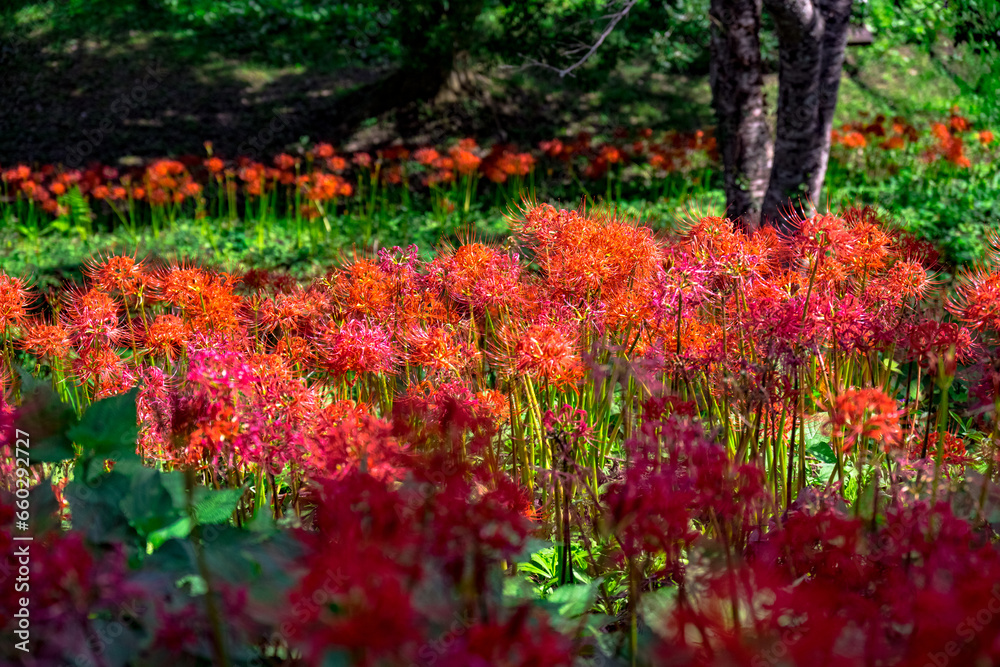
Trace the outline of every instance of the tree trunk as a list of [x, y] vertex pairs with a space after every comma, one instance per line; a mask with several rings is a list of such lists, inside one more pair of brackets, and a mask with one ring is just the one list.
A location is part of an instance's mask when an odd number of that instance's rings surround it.
[[380, 80], [355, 90], [338, 99], [323, 120], [342, 134], [349, 134], [360, 122], [393, 109], [399, 109], [415, 102], [432, 100], [445, 84], [454, 67], [456, 54], [468, 48], [477, 37], [473, 27], [484, 6], [484, 0], [465, 0], [461, 2], [434, 0], [430, 2], [398, 2], [397, 14], [392, 25], [403, 53], [401, 65], [397, 70]]
[[847, 27], [853, 0], [764, 0], [777, 25], [779, 40], [779, 90], [774, 158], [761, 218], [785, 232], [794, 229], [796, 219], [810, 215], [822, 190], [830, 149], [830, 134], [846, 47]]
[[759, 34], [761, 23], [761, 0], [711, 0], [710, 12], [712, 21], [710, 75], [713, 103], [717, 118], [717, 137], [724, 168], [724, 185], [729, 217], [740, 222], [746, 228], [754, 228], [758, 223], [771, 168], [772, 148], [765, 112]]

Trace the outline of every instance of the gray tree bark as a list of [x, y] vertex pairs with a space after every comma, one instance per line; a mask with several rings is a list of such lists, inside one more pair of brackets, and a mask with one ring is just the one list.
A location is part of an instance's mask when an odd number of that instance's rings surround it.
[[847, 30], [853, 0], [763, 0], [777, 25], [779, 40], [779, 87], [776, 135], [770, 180], [762, 207], [762, 218], [782, 230], [792, 230], [797, 219], [811, 214], [823, 187], [830, 149], [830, 136], [846, 48]]
[[724, 185], [728, 208], [727, 215], [749, 229], [757, 226], [768, 182], [772, 158], [772, 143], [766, 119], [759, 36], [761, 25], [761, 0], [711, 0], [710, 12], [712, 22], [711, 39], [710, 80], [717, 121], [717, 136], [724, 168]]
[[[717, 135], [725, 173], [724, 180], [729, 217], [746, 228], [768, 223], [785, 232], [793, 230], [798, 219], [811, 214], [823, 187], [830, 149], [830, 135], [846, 47], [848, 25], [853, 0], [711, 0], [710, 16], [712, 23], [710, 79], [718, 124]], [[762, 4], [775, 18], [779, 39], [779, 87], [775, 139], [772, 146], [765, 118], [759, 37]]]

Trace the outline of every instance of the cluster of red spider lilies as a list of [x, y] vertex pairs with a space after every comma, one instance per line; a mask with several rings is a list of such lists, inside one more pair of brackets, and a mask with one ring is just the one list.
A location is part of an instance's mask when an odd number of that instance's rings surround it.
[[[507, 199], [534, 187], [530, 181], [540, 156], [505, 144], [495, 144], [488, 150], [480, 148], [474, 139], [466, 138], [447, 147], [422, 146], [412, 150], [398, 144], [373, 152], [343, 153], [323, 142], [295, 155], [281, 153], [267, 165], [242, 156], [227, 161], [213, 154], [211, 143], [206, 143], [207, 158], [192, 155], [153, 160], [146, 164], [125, 168], [94, 164], [83, 170], [49, 164], [36, 168], [22, 164], [0, 170], [5, 216], [37, 228], [39, 214], [66, 218], [74, 213], [70, 193], [75, 191], [101, 213], [132, 228], [148, 220], [156, 229], [182, 216], [259, 219], [277, 216], [311, 221], [339, 208], [367, 217], [390, 202], [409, 203], [411, 192], [427, 192], [434, 211], [469, 210], [484, 176]], [[659, 174], [692, 169], [698, 154], [715, 160], [715, 141], [700, 131], [687, 135], [669, 132], [657, 142], [648, 128], [629, 140], [631, 132], [619, 130], [612, 141], [593, 145], [589, 134], [583, 133], [565, 143], [558, 139], [541, 143], [541, 156], [549, 160], [548, 175], [558, 166], [564, 178], [611, 179], [628, 162], [645, 162]]]
[[[841, 145], [848, 149], [865, 149], [870, 143], [885, 151], [899, 151], [918, 143], [922, 137], [918, 130], [902, 116], [895, 116], [891, 120], [880, 114], [871, 120], [864, 117], [855, 122], [845, 124], [830, 134], [833, 145]], [[933, 122], [930, 126], [931, 143], [921, 145], [920, 159], [929, 164], [942, 159], [959, 167], [968, 168], [972, 163], [966, 153], [966, 141], [989, 148], [995, 141], [994, 133], [989, 129], [974, 130], [969, 120], [961, 115], [956, 107], [946, 122]]]
[[[0, 274], [0, 325], [5, 369], [27, 359], [76, 410], [138, 385], [139, 452], [149, 467], [187, 471], [209, 487], [246, 489], [231, 521], [240, 526], [262, 513], [302, 520], [302, 578], [287, 590], [286, 605], [262, 615], [242, 603], [238, 586], [221, 597], [235, 633], [248, 643], [260, 622], [281, 630], [259, 648], [290, 647], [304, 664], [570, 665], [590, 658], [631, 665], [926, 664], [944, 656], [962, 665], [1000, 661], [1000, 623], [987, 582], [999, 581], [997, 447], [1000, 406], [1000, 241], [988, 262], [945, 285], [935, 280], [935, 250], [860, 208], [811, 216], [787, 239], [768, 228], [747, 236], [722, 218], [704, 217], [667, 239], [610, 211], [587, 213], [527, 204], [511, 221], [516, 252], [470, 241], [421, 262], [414, 247], [357, 258], [308, 286], [262, 271], [236, 276], [184, 265], [153, 266], [127, 254], [93, 259], [84, 285], [42, 297], [22, 278]], [[517, 567], [531, 536], [552, 541], [551, 578], [536, 561]], [[187, 634], [166, 622], [179, 652], [215, 621], [199, 611], [189, 618]]]

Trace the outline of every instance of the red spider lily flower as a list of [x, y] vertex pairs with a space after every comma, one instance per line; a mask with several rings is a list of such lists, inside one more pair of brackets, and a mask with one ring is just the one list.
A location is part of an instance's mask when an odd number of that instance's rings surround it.
[[321, 172], [314, 172], [312, 175], [312, 185], [307, 189], [306, 197], [312, 201], [328, 201], [342, 195], [345, 191], [345, 184], [347, 187], [347, 193], [350, 194], [350, 186], [338, 175], [325, 174]]
[[218, 175], [225, 167], [224, 161], [217, 157], [213, 157], [205, 160], [204, 164], [210, 173]]
[[513, 340], [513, 369], [519, 374], [523, 374], [560, 386], [575, 386], [583, 377], [583, 364], [578, 349], [578, 340], [552, 324], [536, 324], [530, 326]]
[[377, 152], [381, 158], [387, 161], [404, 161], [408, 159], [410, 155], [410, 151], [403, 146], [399, 145], [394, 145]]
[[542, 423], [549, 437], [553, 438], [559, 435], [566, 437], [570, 446], [575, 446], [586, 440], [592, 433], [592, 429], [587, 422], [587, 411], [580, 409], [576, 409], [565, 403], [557, 412], [548, 409], [543, 417]]
[[553, 139], [549, 141], [543, 141], [539, 143], [539, 149], [543, 151], [549, 158], [563, 158], [565, 153], [565, 147], [562, 141], [558, 139]]
[[413, 156], [414, 160], [423, 165], [428, 166], [432, 165], [440, 156], [440, 155], [436, 149], [429, 147], [423, 147], [414, 152]]
[[126, 392], [135, 385], [136, 377], [135, 373], [110, 345], [103, 343], [98, 343], [79, 350], [79, 356], [74, 362], [74, 372], [81, 383], [93, 383], [95, 389], [93, 399], [97, 400]]
[[432, 372], [450, 371], [458, 375], [464, 369], [478, 362], [479, 351], [471, 352], [467, 345], [455, 331], [443, 326], [435, 326], [424, 328], [414, 325], [404, 333], [408, 363], [414, 366], [423, 367]]
[[179, 176], [186, 173], [186, 168], [182, 162], [175, 160], [163, 159], [165, 160], [158, 160], [151, 164], [147, 169], [147, 174], [158, 179], [165, 178], [171, 176]]
[[190, 337], [190, 333], [182, 319], [176, 315], [168, 314], [160, 314], [152, 321], [141, 334], [142, 345], [156, 357], [172, 362], [176, 359], [184, 348]]
[[404, 472], [402, 465], [408, 447], [406, 443], [392, 437], [393, 428], [391, 423], [373, 416], [349, 400], [332, 405], [322, 413], [316, 436], [312, 441], [310, 466], [315, 466], [323, 478], [340, 479], [356, 471], [370, 475], [376, 479], [391, 482], [399, 481]]
[[47, 324], [43, 322], [32, 322], [24, 325], [25, 334], [20, 347], [40, 358], [51, 362], [68, 358], [72, 352], [72, 346], [69, 330], [61, 324]]
[[88, 261], [85, 274], [97, 287], [108, 292], [117, 292], [124, 296], [133, 296], [137, 294], [150, 283], [151, 277], [145, 272], [142, 261], [137, 262], [134, 256], [124, 255], [113, 255], [103, 259], [95, 258]]
[[994, 140], [994, 133], [989, 130], [981, 130], [977, 135], [979, 142], [984, 146], [992, 144]]
[[594, 157], [588, 164], [583, 173], [584, 178], [595, 180], [602, 179], [607, 174], [609, 166], [606, 161], [599, 157]]
[[971, 360], [973, 344], [970, 330], [955, 323], [941, 322], [931, 319], [925, 319], [912, 325], [907, 335], [907, 341], [910, 358], [915, 359], [926, 369], [933, 374], [938, 374], [940, 361], [945, 361], [945, 372], [947, 376], [954, 376], [958, 362], [964, 363]]
[[475, 309], [510, 307], [521, 297], [520, 268], [517, 256], [508, 254], [479, 243], [470, 243], [461, 246], [452, 254], [439, 257], [432, 266], [432, 272], [437, 275], [448, 295], [457, 302], [469, 304]]
[[172, 197], [170, 193], [162, 189], [157, 188], [151, 190], [149, 193], [148, 199], [151, 205], [164, 206], [172, 201]]
[[398, 164], [389, 164], [381, 173], [382, 182], [389, 185], [400, 185], [403, 180], [403, 172], [401, 166]]
[[470, 665], [516, 665], [524, 667], [569, 667], [574, 661], [575, 654], [571, 641], [567, 636], [553, 628], [547, 616], [526, 606], [519, 606], [508, 621], [494, 621], [474, 625], [451, 645], [441, 659], [441, 665], [448, 667], [464, 667]]
[[845, 452], [851, 450], [862, 438], [880, 441], [886, 450], [901, 443], [901, 431], [899, 420], [901, 413], [895, 400], [876, 388], [856, 389], [852, 388], [836, 396], [833, 405], [829, 410], [829, 423], [832, 429], [832, 435], [842, 439], [842, 447]]
[[836, 216], [828, 215], [816, 215], [801, 222], [797, 241], [797, 245], [802, 256], [813, 262], [817, 262], [827, 257], [834, 259], [848, 259], [854, 252], [855, 238], [844, 219]]
[[880, 115], [881, 121], [877, 121], [864, 127], [863, 132], [865, 134], [872, 135], [878, 137], [885, 137], [885, 130], [883, 125], [884, 117]]
[[450, 152], [451, 158], [455, 161], [456, 169], [460, 174], [467, 175], [475, 173], [478, 169], [482, 161], [482, 159], [470, 151], [459, 148], [454, 149]]
[[609, 164], [616, 164], [623, 161], [622, 153], [618, 147], [606, 144], [599, 149], [599, 159]]
[[278, 330], [284, 333], [311, 333], [322, 312], [322, 303], [317, 299], [315, 294], [297, 288], [293, 292], [286, 294], [279, 294], [272, 300], [265, 301], [260, 313], [259, 323], [263, 330], [268, 331]]
[[370, 169], [373, 163], [372, 157], [369, 153], [361, 152], [356, 152], [352, 158], [352, 162], [358, 167], [364, 169]]
[[180, 192], [177, 194], [187, 197], [196, 197], [202, 192], [203, 186], [197, 182], [191, 181], [187, 181], [180, 186]]
[[948, 305], [949, 311], [962, 321], [979, 330], [991, 329], [1000, 332], [1000, 270], [989, 270], [982, 268], [965, 271], [955, 289], [955, 295]]
[[475, 393], [475, 398], [478, 404], [484, 408], [494, 422], [496, 428], [509, 420], [510, 414], [510, 400], [508, 396], [498, 390], [490, 389], [485, 389]]
[[337, 376], [341, 376], [349, 372], [378, 374], [391, 372], [395, 365], [397, 356], [389, 330], [354, 318], [338, 328], [332, 327], [322, 334], [318, 343], [321, 361], [326, 369]]
[[870, 278], [864, 288], [862, 298], [868, 304], [867, 309], [873, 313], [881, 313], [886, 316], [890, 316], [908, 299], [918, 302], [924, 297], [931, 284], [926, 271], [920, 263], [911, 261], [903, 261], [895, 263], [883, 273]]
[[68, 327], [76, 344], [82, 348], [90, 347], [95, 344], [105, 345], [121, 342], [125, 337], [127, 332], [120, 326], [119, 311], [119, 303], [109, 294], [96, 287], [86, 291], [78, 290], [71, 292], [68, 298], [68, 307], [66, 312]]
[[238, 177], [243, 181], [247, 183], [258, 183], [263, 176], [264, 172], [262, 165], [255, 164], [241, 167], [237, 173]]
[[20, 325], [26, 318], [28, 309], [33, 299], [24, 279], [16, 278], [0, 271], [0, 331], [5, 331], [8, 327]]
[[951, 139], [951, 133], [946, 125], [936, 122], [931, 124], [931, 132], [939, 141], [944, 142]]
[[841, 143], [848, 148], [855, 149], [861, 149], [867, 147], [867, 141], [865, 137], [861, 132], [855, 131], [849, 131], [841, 138]]
[[60, 196], [66, 193], [66, 184], [59, 182], [55, 182], [50, 185], [49, 188], [53, 195]]
[[971, 161], [964, 154], [964, 145], [962, 139], [958, 137], [951, 137], [943, 146], [945, 153], [945, 158], [950, 162], [960, 167], [967, 168], [971, 165]]
[[436, 169], [447, 171], [453, 171], [455, 168], [455, 160], [449, 156], [441, 156], [432, 162], [432, 166]]
[[298, 162], [298, 160], [294, 157], [285, 153], [281, 153], [274, 157], [273, 160], [274, 165], [280, 170], [286, 171], [291, 170], [295, 167]]
[[855, 214], [854, 210], [849, 210], [844, 212], [843, 218], [852, 238], [849, 244], [850, 252], [840, 254], [846, 265], [851, 267], [854, 273], [861, 276], [870, 276], [884, 269], [888, 260], [891, 247], [891, 237], [874, 213], [866, 214], [865, 210]]
[[310, 340], [299, 336], [291, 335], [283, 335], [275, 345], [274, 350], [275, 354], [281, 356], [291, 364], [303, 367], [310, 367], [317, 359], [315, 349]]
[[376, 262], [366, 259], [358, 259], [349, 266], [337, 273], [330, 283], [334, 295], [343, 311], [360, 318], [368, 317], [385, 322], [393, 316], [398, 298], [398, 287], [389, 272], [383, 270]]
[[499, 164], [493, 163], [484, 163], [481, 169], [488, 179], [489, 180], [494, 183], [499, 184], [506, 182], [508, 175]]
[[956, 107], [953, 112], [949, 120], [949, 126], [952, 132], [962, 132], [967, 131], [971, 128], [969, 121], [965, 118], [959, 115], [958, 115]]
[[428, 175], [425, 180], [425, 184], [429, 186], [433, 186], [444, 183], [452, 183], [455, 179], [455, 175], [453, 171], [449, 170], [437, 170]]
[[335, 156], [328, 159], [326, 163], [328, 168], [332, 171], [339, 174], [348, 168], [346, 159], [341, 156]]
[[335, 153], [333, 146], [328, 143], [320, 143], [315, 146], [313, 151], [316, 157], [323, 159], [327, 159], [333, 156]]
[[[973, 461], [972, 457], [968, 455], [964, 440], [946, 430], [944, 434], [944, 444], [942, 462], [948, 465], [966, 465]], [[926, 439], [926, 454], [924, 454], [924, 437], [916, 433], [909, 439], [906, 455], [909, 460], [917, 460], [923, 458], [936, 460], [938, 448], [939, 433], [935, 431], [929, 434]]]
[[528, 175], [534, 169], [536, 162], [535, 157], [529, 153], [523, 152], [515, 156], [517, 160], [514, 170], [514, 174], [522, 177]]
[[239, 330], [240, 297], [233, 292], [238, 281], [234, 276], [224, 273], [210, 273], [201, 269], [181, 266], [172, 266], [161, 273], [157, 280], [156, 295], [159, 299], [172, 303], [182, 309], [193, 330], [198, 331], [225, 331], [234, 332]]
[[3, 180], [7, 181], [28, 180], [31, 176], [31, 168], [25, 165], [19, 165], [16, 167], [8, 170], [2, 173]]
[[584, 216], [577, 212], [559, 211], [548, 205], [542, 205], [523, 212], [523, 219], [510, 221], [512, 231], [535, 255], [548, 284], [556, 290], [575, 297], [583, 297], [601, 292], [607, 294], [641, 285], [652, 278], [661, 257], [661, 251], [649, 229], [636, 226], [614, 215], [600, 217]]
[[880, 144], [880, 147], [886, 150], [895, 150], [902, 149], [905, 145], [905, 140], [903, 136], [895, 135]]

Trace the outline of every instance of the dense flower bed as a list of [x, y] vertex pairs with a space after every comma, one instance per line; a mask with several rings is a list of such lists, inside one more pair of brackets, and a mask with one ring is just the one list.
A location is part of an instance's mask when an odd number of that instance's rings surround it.
[[[413, 247], [355, 258], [309, 286], [261, 271], [235, 276], [186, 265], [152, 265], [127, 254], [93, 259], [85, 284], [41, 296], [22, 278], [0, 274], [0, 324], [6, 385], [3, 433], [11, 433], [11, 419], [38, 444], [30, 471], [34, 502], [57, 519], [35, 523], [34, 656], [46, 664], [347, 664], [370, 665], [749, 664], [987, 664], [1000, 660], [998, 523], [997, 442], [1000, 242], [989, 263], [939, 285], [934, 249], [860, 208], [813, 216], [787, 239], [768, 229], [746, 236], [722, 218], [702, 218], [668, 239], [615, 215], [528, 205], [510, 221], [516, 243], [502, 249], [471, 240], [422, 263]], [[7, 587], [0, 624], [11, 627], [18, 601]], [[16, 489], [17, 462], [4, 459], [7, 488]]]

